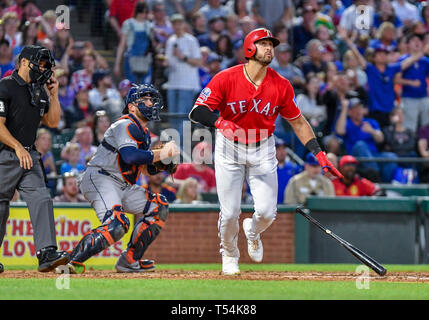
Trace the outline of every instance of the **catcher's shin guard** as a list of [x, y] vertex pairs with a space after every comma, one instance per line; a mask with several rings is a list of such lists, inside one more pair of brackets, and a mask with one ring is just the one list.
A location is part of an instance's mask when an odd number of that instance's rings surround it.
[[140, 260], [148, 247], [155, 239], [161, 231], [168, 216], [168, 203], [164, 195], [156, 194], [151, 201], [156, 202], [158, 206], [155, 208], [149, 216], [145, 216], [136, 223], [126, 253], [126, 259], [129, 264]]
[[92, 230], [85, 235], [71, 253], [71, 263], [76, 262], [83, 263], [91, 257], [99, 253], [117, 241], [121, 239], [128, 230], [130, 223], [128, 217], [123, 212], [121, 206], [117, 205], [107, 213], [102, 225], [97, 228]]

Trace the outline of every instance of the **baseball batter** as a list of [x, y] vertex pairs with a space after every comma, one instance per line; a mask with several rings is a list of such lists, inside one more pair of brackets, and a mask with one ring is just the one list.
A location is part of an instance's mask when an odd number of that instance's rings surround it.
[[[275, 120], [279, 114], [289, 122], [300, 141], [316, 156], [324, 171], [331, 175], [342, 176], [329, 161], [316, 140], [312, 129], [296, 105], [294, 91], [289, 81], [268, 67], [274, 57], [274, 48], [279, 44], [279, 40], [273, 37], [270, 31], [264, 28], [259, 28], [249, 33], [244, 40], [244, 51], [248, 63], [232, 67], [217, 74], [202, 91], [189, 115], [190, 120], [216, 129], [215, 168], [220, 209], [218, 224], [222, 258], [222, 272], [226, 275], [235, 275], [240, 273], [238, 262], [239, 254], [237, 239], [239, 228], [238, 220], [240, 213], [242, 184], [246, 178], [254, 201], [254, 217], [243, 220], [243, 228], [248, 241], [248, 254], [253, 261], [261, 262], [263, 258], [263, 249], [260, 234], [268, 228], [275, 219], [278, 187], [277, 183], [275, 145], [273, 134], [275, 127]], [[219, 111], [219, 115], [213, 111]]]
[[154, 164], [167, 158], [174, 157], [178, 154], [178, 150], [174, 142], [166, 143], [162, 149], [156, 150], [149, 150], [151, 141], [149, 132], [146, 126], [149, 121], [159, 120], [159, 112], [162, 105], [162, 99], [160, 93], [153, 86], [145, 85], [131, 87], [126, 98], [126, 106], [123, 111], [125, 115], [110, 126], [82, 178], [80, 183], [80, 187], [83, 194], [93, 207], [102, 225], [84, 236], [73, 250], [70, 256], [71, 260], [68, 266], [71, 273], [79, 273], [84, 271], [84, 262], [94, 255], [99, 253], [123, 237], [130, 227], [130, 223], [125, 213], [138, 214], [143, 214], [143, 218], [136, 223], [127, 248], [121, 255], [117, 262], [115, 267], [118, 272], [133, 272], [154, 271], [153, 260], [142, 260], [143, 254], [160, 232], [168, 215], [168, 204], [166, 199], [163, 195], [150, 193], [135, 183], [141, 172], [147, 175], [157, 174], [159, 170]]

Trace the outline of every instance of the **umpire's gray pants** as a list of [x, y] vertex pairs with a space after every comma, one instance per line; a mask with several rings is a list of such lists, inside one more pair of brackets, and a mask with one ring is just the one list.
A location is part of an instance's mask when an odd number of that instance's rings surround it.
[[55, 223], [53, 211], [53, 203], [48, 190], [45, 184], [44, 176], [40, 162], [40, 154], [33, 149], [30, 153], [33, 161], [33, 167], [29, 170], [25, 170], [20, 167], [19, 160], [14, 151], [2, 150], [0, 154], [0, 246], [2, 244], [6, 230], [7, 222], [9, 215], [9, 203], [13, 196], [16, 188], [26, 203], [28, 208], [33, 229], [35, 249], [38, 250], [50, 246], [57, 246], [56, 241], [56, 236]]

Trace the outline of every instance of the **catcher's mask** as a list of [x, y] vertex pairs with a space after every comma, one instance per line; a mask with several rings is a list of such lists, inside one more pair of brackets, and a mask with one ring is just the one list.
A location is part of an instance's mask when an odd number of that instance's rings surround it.
[[[137, 108], [146, 119], [150, 121], [160, 121], [160, 111], [163, 107], [163, 100], [161, 95], [157, 89], [152, 85], [141, 84], [143, 85], [133, 85], [128, 92], [125, 101], [125, 107], [121, 113], [125, 114], [129, 113], [128, 106], [129, 103], [137, 104]], [[152, 106], [148, 106], [142, 101], [142, 97], [150, 96], [152, 99]]]
[[32, 83], [37, 83], [43, 85], [50, 79], [53, 73], [52, 67], [55, 67], [55, 62], [50, 51], [47, 48], [39, 46], [27, 46], [23, 48], [20, 54], [19, 59], [25, 58], [29, 60], [29, 65], [30, 71], [29, 75]]

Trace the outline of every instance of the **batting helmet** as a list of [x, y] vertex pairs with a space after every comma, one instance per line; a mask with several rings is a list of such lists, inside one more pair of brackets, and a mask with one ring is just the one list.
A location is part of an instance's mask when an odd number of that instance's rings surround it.
[[[136, 103], [139, 110], [146, 119], [150, 121], [159, 121], [160, 119], [159, 115], [160, 111], [163, 107], [163, 100], [161, 95], [157, 89], [152, 85], [141, 84], [143, 85], [133, 85], [129, 90], [125, 99], [125, 106], [122, 112], [123, 114], [127, 114], [129, 112], [128, 107], [128, 103]], [[140, 102], [139, 99], [145, 96], [149, 96], [152, 97], [153, 104], [151, 107], [147, 107], [144, 102]]]
[[280, 42], [277, 38], [273, 37], [272, 32], [265, 28], [259, 28], [252, 31], [245, 37], [244, 42], [243, 48], [244, 50], [244, 54], [246, 58], [250, 58], [253, 57], [256, 52], [256, 47], [255, 42], [265, 39], [272, 41], [274, 47], [276, 47]]

